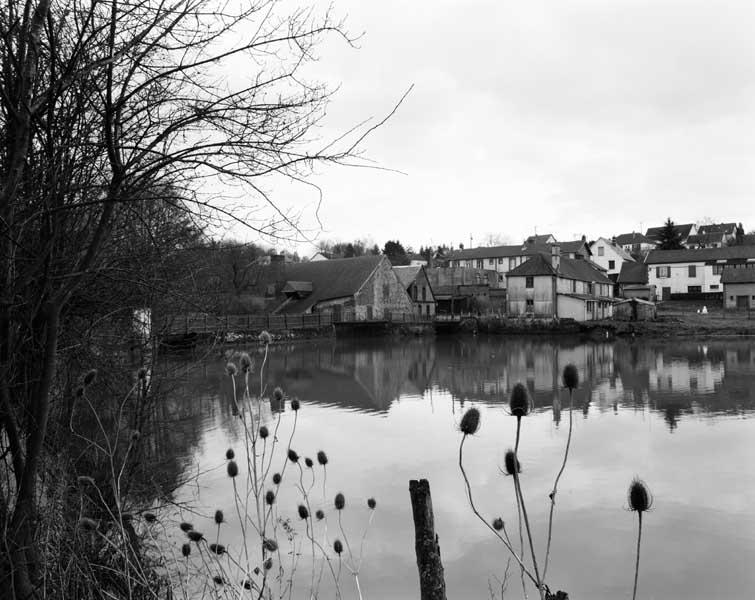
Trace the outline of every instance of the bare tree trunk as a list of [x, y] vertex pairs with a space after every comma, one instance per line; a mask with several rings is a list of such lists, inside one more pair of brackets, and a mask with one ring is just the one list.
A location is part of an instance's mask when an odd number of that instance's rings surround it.
[[420, 480], [410, 480], [410, 492], [415, 530], [415, 549], [419, 573], [420, 583], [421, 600], [446, 600], [445, 582], [438, 537], [434, 529], [434, 520], [429, 483], [425, 478]]

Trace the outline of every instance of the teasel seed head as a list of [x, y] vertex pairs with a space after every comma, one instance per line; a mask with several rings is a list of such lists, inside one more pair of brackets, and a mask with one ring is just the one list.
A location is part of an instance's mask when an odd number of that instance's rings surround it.
[[339, 492], [335, 497], [334, 503], [337, 510], [342, 510], [345, 506], [345, 498], [344, 494]]
[[215, 523], [219, 525], [223, 523], [224, 521], [224, 515], [222, 511], [223, 510], [216, 510], [215, 514], [214, 515], [214, 519]]
[[189, 557], [191, 553], [191, 545], [188, 543], [184, 543], [181, 548], [182, 554], [185, 558]]
[[280, 387], [276, 387], [273, 392], [273, 396], [276, 401], [278, 402], [282, 401], [284, 397], [284, 393], [282, 389]]
[[253, 362], [250, 356], [247, 352], [243, 352], [240, 357], [240, 367], [243, 373], [247, 373], [252, 370]]
[[317, 520], [319, 521], [323, 519], [324, 519], [325, 515], [323, 510], [319, 509], [318, 509], [315, 514]]
[[228, 362], [226, 366], [226, 374], [232, 377], [236, 376], [238, 372], [238, 370], [235, 364], [231, 362]]
[[263, 566], [265, 570], [269, 570], [271, 569], [273, 565], [273, 561], [272, 557], [269, 557], [264, 561]]
[[339, 555], [343, 552], [343, 545], [341, 541], [337, 539], [334, 542], [333, 547], [334, 551]]
[[498, 517], [493, 520], [492, 524], [493, 528], [497, 531], [501, 531], [503, 529], [504, 525], [504, 524], [503, 520], [499, 517]]
[[186, 533], [192, 530], [193, 530], [193, 526], [191, 523], [185, 522], [181, 522], [179, 526], [182, 531]]
[[305, 459], [305, 463], [306, 467], [311, 468], [312, 468], [314, 463], [313, 462], [311, 458], [307, 457]]
[[271, 490], [266, 491], [265, 499], [266, 503], [270, 506], [275, 502], [276, 497], [275, 493]]
[[276, 541], [268, 538], [263, 541], [263, 546], [266, 551], [270, 552], [274, 552], [278, 549], [278, 545]]
[[229, 460], [227, 467], [227, 471], [228, 475], [232, 478], [235, 478], [238, 474], [238, 467], [237, 463], [233, 460], [231, 460], [230, 462]]
[[224, 545], [215, 543], [213, 543], [209, 545], [209, 547], [210, 551], [218, 555], [221, 555], [225, 553], [226, 549]]
[[187, 532], [187, 536], [189, 540], [194, 542], [197, 543], [203, 539], [203, 534], [197, 531], [191, 530]]
[[369, 509], [374, 510], [376, 507], [376, 502], [375, 498], [372, 498], [372, 497], [367, 500], [367, 504]]
[[288, 449], [288, 459], [293, 462], [297, 463], [299, 458], [298, 454], [292, 449]]
[[245, 579], [242, 583], [244, 589], [249, 590], [251, 589], [252, 585], [251, 581], [249, 579]]
[[88, 531], [95, 531], [98, 527], [98, 522], [91, 518], [85, 517], [81, 517], [78, 522], [78, 526], [83, 530]]
[[512, 475], [516, 474], [521, 473], [521, 466], [519, 461], [513, 449], [508, 449], [505, 455], [505, 467], [507, 475]]
[[279, 485], [281, 483], [282, 477], [280, 473], [275, 473], [272, 478], [273, 482], [275, 485]]
[[233, 460], [235, 457], [235, 453], [233, 449], [229, 448], [226, 452], [225, 457], [226, 455], [226, 459], [231, 460]]
[[521, 383], [517, 383], [512, 390], [509, 406], [512, 415], [518, 417], [526, 416], [529, 412], [530, 408], [529, 394], [525, 386]]
[[298, 513], [300, 518], [304, 520], [308, 519], [309, 518], [309, 514], [308, 510], [305, 505], [300, 504], [298, 507]]
[[480, 424], [480, 413], [478, 409], [473, 407], [467, 410], [463, 416], [459, 426], [461, 432], [465, 435], [473, 435], [478, 431]]
[[260, 342], [264, 345], [268, 345], [272, 342], [272, 338], [271, 334], [267, 331], [263, 331], [259, 334], [258, 338]]
[[578, 387], [579, 380], [579, 376], [577, 368], [574, 364], [568, 364], [564, 368], [562, 377], [564, 386], [572, 391]]
[[328, 464], [328, 458], [326, 454], [323, 450], [319, 450], [317, 453], [317, 460], [320, 465], [324, 466]]
[[263, 425], [263, 426], [260, 427], [259, 432], [259, 437], [264, 440], [265, 439], [269, 436], [269, 431], [267, 427]]
[[91, 369], [84, 375], [83, 382], [84, 387], [88, 387], [95, 382], [97, 377], [97, 373], [98, 373], [96, 369]]
[[215, 575], [214, 577], [213, 575], [213, 582], [217, 585], [222, 585], [225, 583], [224, 582], [223, 578], [219, 575]]
[[639, 512], [640, 513], [647, 511], [651, 508], [653, 501], [652, 497], [645, 483], [637, 477], [635, 477], [630, 484], [628, 492], [628, 501], [630, 510]]
[[294, 411], [298, 411], [300, 408], [300, 402], [298, 398], [295, 398], [291, 400], [291, 409]]
[[137, 378], [142, 381], [146, 379], [148, 372], [146, 368], [142, 367], [138, 369], [137, 374]]
[[146, 522], [152, 524], [150, 523], [154, 523], [157, 520], [155, 515], [154, 514], [150, 512], [145, 512], [147, 513], [143, 513], [143, 517]]

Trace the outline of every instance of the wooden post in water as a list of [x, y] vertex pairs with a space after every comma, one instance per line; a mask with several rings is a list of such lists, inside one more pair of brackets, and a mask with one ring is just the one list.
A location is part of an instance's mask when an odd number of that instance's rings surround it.
[[446, 594], [443, 567], [442, 565], [438, 537], [434, 529], [434, 520], [429, 482], [425, 479], [418, 480], [410, 480], [409, 486], [415, 530], [415, 547], [420, 583], [421, 600], [446, 600]]

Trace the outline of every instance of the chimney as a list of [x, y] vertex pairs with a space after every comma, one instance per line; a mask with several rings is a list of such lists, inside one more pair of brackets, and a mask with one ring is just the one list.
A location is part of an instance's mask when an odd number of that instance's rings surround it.
[[551, 247], [551, 264], [554, 270], [559, 271], [560, 265], [560, 258], [561, 260], [560, 251], [560, 246], [557, 244], [553, 244]]

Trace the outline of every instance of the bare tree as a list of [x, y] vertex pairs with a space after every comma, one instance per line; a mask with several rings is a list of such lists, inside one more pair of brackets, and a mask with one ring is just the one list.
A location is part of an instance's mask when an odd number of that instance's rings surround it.
[[[59, 358], [59, 342], [72, 298], [98, 274], [110, 267], [107, 250], [127, 233], [126, 225], [146, 206], [164, 205], [195, 218], [225, 217], [275, 238], [296, 235], [297, 223], [277, 206], [258, 182], [276, 174], [302, 181], [315, 162], [345, 163], [374, 126], [364, 125], [335, 140], [315, 146], [311, 129], [321, 118], [330, 93], [323, 85], [307, 83], [301, 72], [323, 36], [334, 35], [351, 44], [341, 22], [305, 7], [283, 15], [276, 0], [231, 3], [213, 0], [93, 0], [88, 4], [70, 0], [8, 0], [0, 16], [0, 311], [0, 449], [11, 475], [0, 491], [0, 518], [7, 534], [9, 556], [2, 586], [11, 584], [17, 598], [36, 598], [35, 512], [38, 482]], [[250, 199], [244, 215], [223, 202], [218, 190], [233, 186]]]

